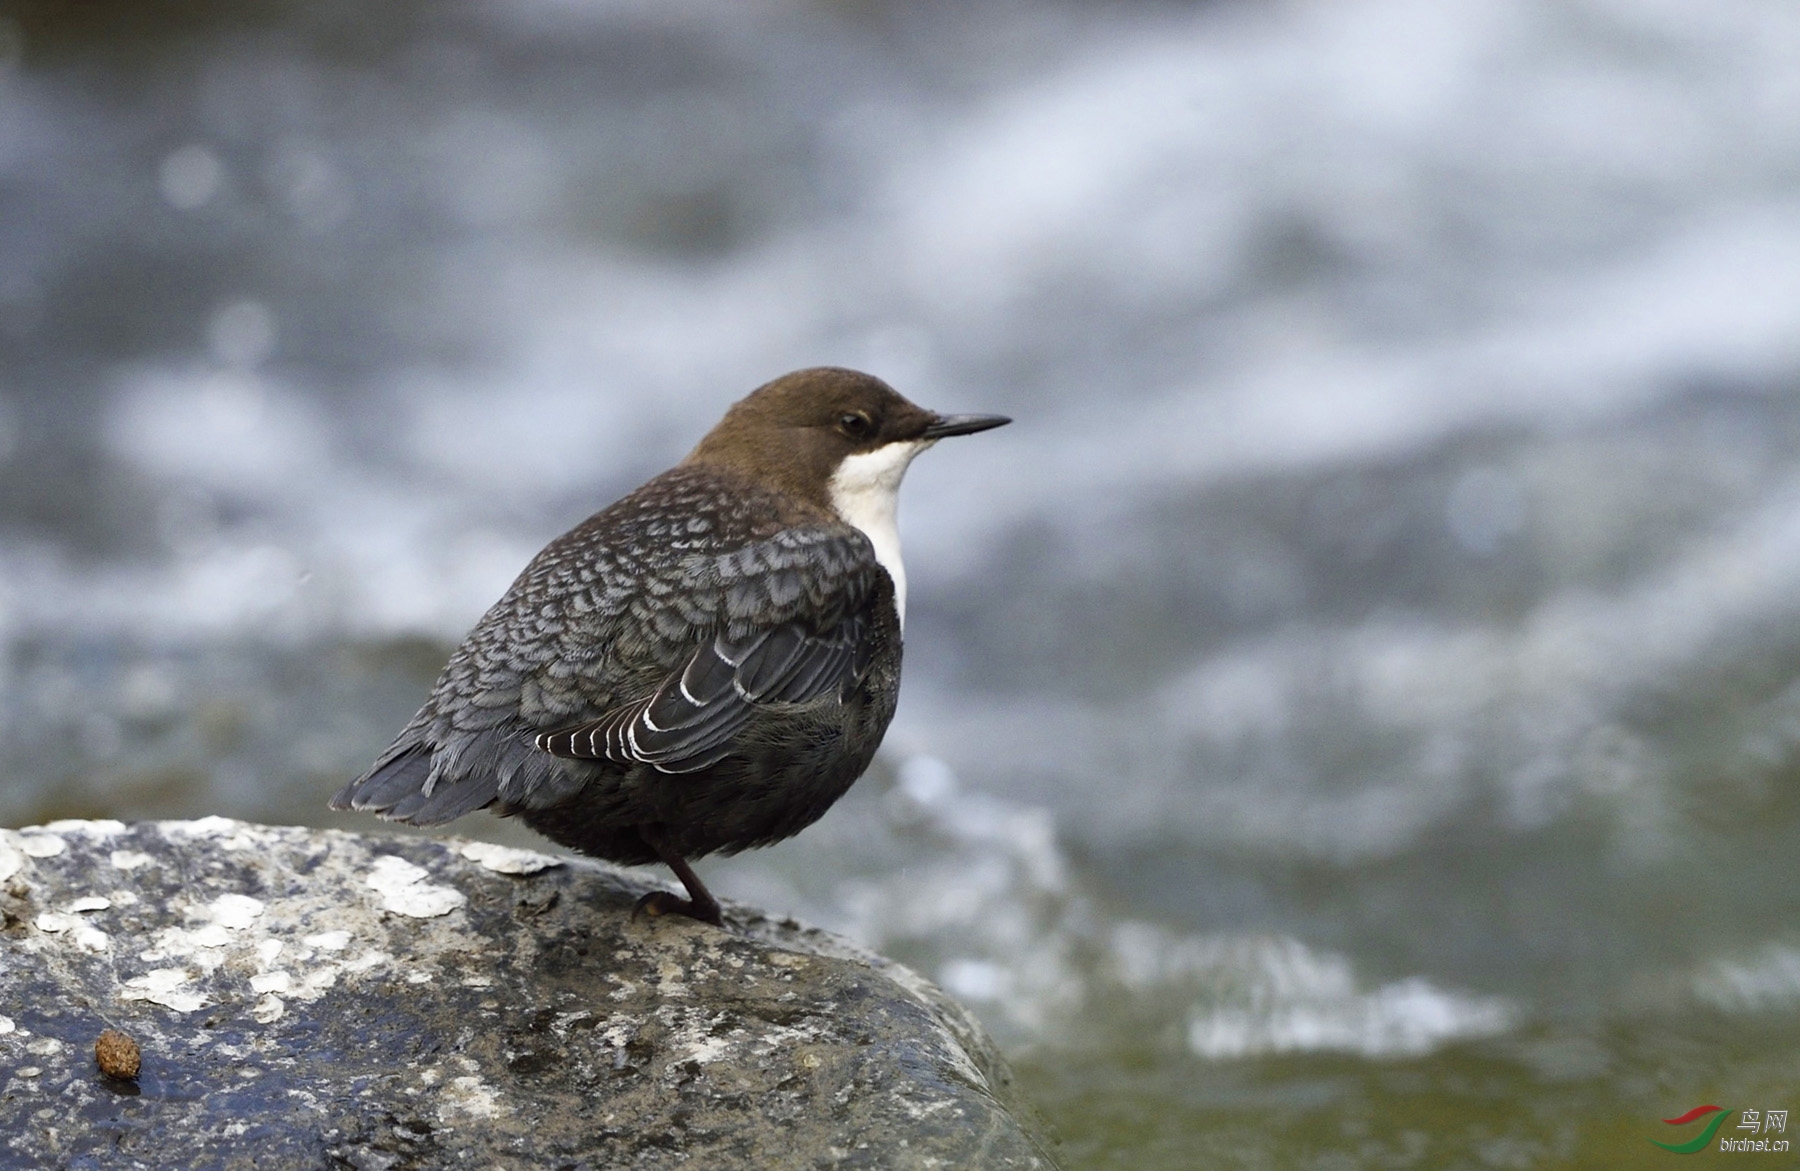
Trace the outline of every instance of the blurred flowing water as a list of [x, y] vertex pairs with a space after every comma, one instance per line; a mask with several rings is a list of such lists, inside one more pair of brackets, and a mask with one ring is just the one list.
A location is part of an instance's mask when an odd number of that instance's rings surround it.
[[[870, 368], [930, 407], [1012, 413], [1013, 428], [935, 450], [910, 476], [903, 518], [912, 588], [905, 698], [879, 765], [828, 818], [791, 844], [703, 867], [721, 890], [840, 929], [915, 964], [983, 1013], [1076, 1167], [1641, 1167], [1695, 1103], [1769, 1111], [1800, 1105], [1800, 795], [1800, 10], [1779, 0], [1300, 0], [1224, 3], [615, 2], [115, 4], [22, 0], [0, 18], [0, 822], [211, 814], [376, 829], [322, 809], [411, 713], [452, 645], [543, 541], [678, 458], [732, 398], [789, 367], [830, 362]], [[517, 827], [478, 816], [457, 831], [518, 841]]]

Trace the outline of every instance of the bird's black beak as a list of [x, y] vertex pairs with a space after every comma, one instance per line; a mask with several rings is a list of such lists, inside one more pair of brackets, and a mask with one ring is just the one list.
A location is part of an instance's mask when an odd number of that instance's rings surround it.
[[1009, 417], [989, 414], [964, 414], [960, 415], [938, 415], [922, 434], [924, 439], [933, 440], [954, 436], [971, 434], [1002, 426], [1012, 421]]

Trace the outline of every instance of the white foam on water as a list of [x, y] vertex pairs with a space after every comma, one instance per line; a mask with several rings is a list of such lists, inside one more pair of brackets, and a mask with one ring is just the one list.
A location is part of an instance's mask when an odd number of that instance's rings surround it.
[[1693, 992], [1704, 1003], [1726, 1012], [1749, 1013], [1789, 1009], [1800, 1000], [1800, 949], [1789, 943], [1770, 942], [1746, 954], [1710, 961], [1693, 976]]
[[[1120, 916], [1100, 906], [1066, 856], [1047, 810], [968, 790], [942, 760], [907, 758], [881, 800], [835, 814], [844, 843], [866, 861], [853, 875], [818, 890], [778, 878], [773, 865], [746, 858], [729, 864], [731, 885], [770, 905], [788, 907], [920, 968], [971, 1007], [1011, 1046], [1080, 1046], [1093, 1040], [1098, 1022], [1137, 1012], [1149, 1018], [1163, 1012], [1180, 1020], [1188, 1051], [1207, 1060], [1290, 1051], [1345, 1051], [1374, 1056], [1417, 1055], [1450, 1043], [1504, 1034], [1521, 1020], [1520, 1009], [1506, 998], [1446, 989], [1418, 975], [1375, 985], [1358, 977], [1351, 958], [1283, 935], [1193, 934]], [[828, 840], [811, 839], [815, 857], [793, 863], [801, 876], [840, 868]], [[806, 854], [809, 838], [783, 848]], [[873, 860], [896, 858], [890, 869]]]
[[[552, 530], [515, 513], [491, 533], [492, 556], [458, 543], [501, 497], [534, 515], [604, 479], [621, 486], [679, 457], [728, 400], [784, 367], [866, 351], [922, 354], [910, 393], [942, 409], [1015, 409], [1031, 430], [945, 446], [908, 487], [908, 539], [926, 581], [971, 565], [979, 540], [1026, 521], [1055, 523], [1081, 495], [1411, 450], [1492, 422], [1605, 418], [1681, 392], [1695, 379], [1779, 379], [1800, 359], [1800, 217], [1783, 181], [1800, 149], [1800, 103], [1782, 47], [1796, 43], [1794, 13], [1750, 2], [1710, 5], [1704, 28], [1675, 34], [1652, 7], [1608, 9], [1616, 41], [1549, 7], [1363, 0], [1119, 21], [979, 99], [903, 111], [899, 148], [870, 157], [840, 217], [794, 222], [703, 267], [586, 249], [521, 218], [506, 250], [448, 255], [435, 297], [489, 347], [482, 364], [383, 370], [365, 393], [370, 422], [330, 411], [284, 369], [175, 360], [122, 367], [103, 434], [116, 455], [156, 477], [255, 505], [268, 524], [200, 533], [170, 566], [76, 566], [18, 547], [0, 550], [0, 583], [20, 628], [261, 632], [460, 633]], [[1025, 386], [979, 376], [968, 355], [1044, 356], [1108, 344], [1105, 321], [1155, 330], [1156, 364], [1098, 370], [1062, 361]], [[1271, 237], [1296, 231], [1344, 260], [1308, 292], [1257, 292]], [[1456, 315], [1409, 309], [1403, 331], [1354, 315], [1406, 290], [1462, 306]], [[1167, 306], [1187, 304], [1226, 329], [1170, 327]], [[1440, 245], [1452, 209], [1480, 227], [1460, 249]], [[838, 273], [857, 272], [859, 311], [846, 314]], [[1045, 286], [1082, 289], [1081, 304], [1044, 301]]]
[[[1412, 977], [1372, 987], [1358, 980], [1349, 961], [1341, 955], [1315, 951], [1291, 938], [1279, 936], [1176, 941], [1137, 938], [1128, 946], [1134, 950], [1159, 947], [1169, 954], [1156, 964], [1174, 978], [1201, 988], [1187, 1016], [1186, 1041], [1193, 1054], [1210, 1059], [1229, 1059], [1273, 1053], [1343, 1051], [1370, 1057], [1414, 1056], [1450, 1043], [1495, 1036], [1509, 1031], [1521, 1018], [1518, 1009], [1505, 998], [1447, 991], [1422, 978]], [[1120, 930], [1142, 933], [1143, 928], [1128, 924]]]

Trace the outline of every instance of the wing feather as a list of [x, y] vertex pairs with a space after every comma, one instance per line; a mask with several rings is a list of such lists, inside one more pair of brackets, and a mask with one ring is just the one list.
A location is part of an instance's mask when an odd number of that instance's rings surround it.
[[536, 747], [551, 754], [576, 759], [604, 759], [621, 764], [648, 764], [667, 774], [700, 771], [731, 754], [738, 736], [761, 709], [773, 704], [804, 704], [832, 694], [840, 695], [858, 678], [857, 665], [868, 661], [864, 643], [871, 637], [873, 625], [860, 610], [823, 631], [808, 631], [799, 621], [783, 623], [743, 640], [732, 640], [722, 635], [703, 645], [651, 695], [607, 712], [590, 722], [537, 736]]

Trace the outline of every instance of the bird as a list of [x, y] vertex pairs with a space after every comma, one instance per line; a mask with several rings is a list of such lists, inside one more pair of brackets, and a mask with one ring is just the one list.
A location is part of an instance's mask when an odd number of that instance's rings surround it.
[[1012, 421], [994, 414], [942, 414], [917, 406], [872, 374], [818, 366], [777, 377], [736, 402], [680, 463], [577, 525], [540, 551], [452, 654], [421, 708], [367, 771], [338, 791], [329, 804], [416, 826], [439, 826], [483, 807], [514, 818], [563, 847], [625, 865], [664, 863], [688, 895], [657, 889], [638, 901], [632, 916], [677, 914], [722, 927], [721, 906], [689, 865], [692, 859], [776, 843], [816, 822], [868, 767], [896, 711], [907, 584], [896, 523], [898, 490], [911, 460], [941, 439], [982, 432]]

